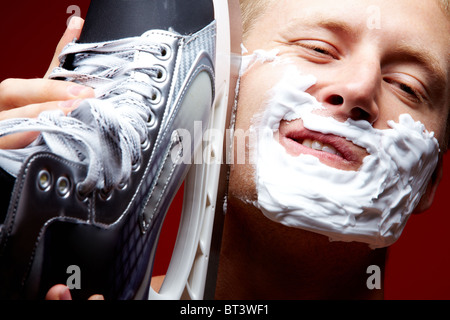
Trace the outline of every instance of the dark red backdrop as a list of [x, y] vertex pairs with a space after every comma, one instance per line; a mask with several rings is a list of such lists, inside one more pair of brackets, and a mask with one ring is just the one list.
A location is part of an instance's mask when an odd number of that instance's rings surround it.
[[[446, 171], [435, 202], [431, 210], [423, 214], [411, 218], [400, 240], [391, 247], [387, 265], [385, 288], [387, 299], [450, 299], [450, 241], [449, 237], [450, 215], [446, 200], [450, 190], [450, 171]], [[90, 0], [60, 0], [56, 1], [42, 0], [38, 1], [23, 0], [21, 1], [1, 1], [0, 8], [0, 81], [10, 77], [23, 78], [42, 77], [47, 68], [57, 43], [65, 28], [66, 22], [73, 12], [67, 12], [68, 7], [74, 5], [80, 7], [81, 17], [85, 16]], [[163, 274], [169, 260], [176, 233], [178, 217], [181, 210], [182, 193], [179, 193], [169, 213], [165, 223], [156, 260], [155, 274]], [[447, 168], [450, 168], [450, 158], [448, 155], [445, 160]]]

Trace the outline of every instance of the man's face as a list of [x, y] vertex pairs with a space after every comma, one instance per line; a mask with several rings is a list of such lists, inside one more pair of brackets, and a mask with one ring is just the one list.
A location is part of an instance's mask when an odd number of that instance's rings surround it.
[[[264, 15], [259, 18], [245, 40], [244, 45], [250, 54], [259, 49], [269, 51], [277, 48], [279, 58], [288, 60], [305, 74], [312, 74], [318, 81], [306, 91], [315, 97], [326, 109], [321, 113], [342, 122], [348, 119], [369, 121], [376, 129], [388, 129], [387, 120], [398, 121], [400, 114], [409, 113], [414, 120], [423, 122], [428, 131], [433, 131], [440, 144], [444, 141], [445, 128], [448, 113], [450, 24], [448, 19], [438, 6], [438, 1], [405, 0], [389, 1], [333, 1], [329, 0], [311, 1], [286, 0], [271, 2]], [[252, 124], [254, 116], [263, 111], [268, 97], [266, 93], [283, 77], [283, 68], [270, 63], [261, 63], [253, 66], [241, 79], [236, 129], [248, 130]], [[352, 155], [352, 161], [344, 161], [298, 144], [288, 135], [302, 130], [302, 119], [293, 121], [281, 121], [279, 132], [279, 141], [290, 154], [309, 153], [316, 155], [326, 165], [345, 170], [357, 170], [367, 154], [365, 150], [351, 143], [345, 142]], [[243, 197], [254, 198], [254, 186], [251, 181], [252, 169], [246, 165], [235, 165], [231, 177], [231, 192]]]

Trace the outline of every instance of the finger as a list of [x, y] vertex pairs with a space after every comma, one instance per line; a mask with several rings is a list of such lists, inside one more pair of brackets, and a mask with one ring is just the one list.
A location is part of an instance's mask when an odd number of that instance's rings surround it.
[[[82, 100], [77, 99], [75, 100], [71, 100], [59, 102], [53, 102], [40, 104], [30, 105], [23, 107], [0, 112], [0, 121], [2, 120], [16, 118], [36, 118], [42, 111], [57, 110], [63, 111], [67, 115], [71, 111], [78, 107]], [[5, 136], [0, 138], [0, 149], [17, 149], [24, 148], [36, 139], [40, 132], [34, 132], [30, 131], [30, 132], [17, 133]]]
[[0, 83], [0, 111], [24, 106], [32, 104], [44, 103], [45, 102], [66, 100], [78, 98], [83, 99], [93, 97], [95, 94], [92, 88], [64, 81], [43, 79], [7, 79]]
[[61, 110], [66, 115], [70, 112], [78, 107], [82, 100], [83, 99], [72, 99], [74, 100], [60, 101], [56, 101], [34, 104], [27, 105], [22, 107], [16, 108], [11, 109], [0, 112], [0, 121], [8, 119], [19, 118], [35, 118], [41, 113], [45, 111], [54, 110]]
[[40, 132], [26, 132], [22, 133], [19, 133], [13, 134], [6, 136], [0, 138], [0, 149], [6, 150], [11, 149], [21, 149], [32, 143], [38, 136]]
[[45, 299], [48, 300], [72, 300], [72, 299], [69, 288], [67, 286], [58, 284], [54, 286], [48, 291]]
[[152, 277], [151, 281], [151, 285], [152, 289], [156, 292], [160, 292], [159, 291], [161, 288], [164, 281], [165, 277], [164, 275], [160, 276], [156, 276]]
[[59, 66], [60, 62], [59, 61], [59, 56], [65, 46], [71, 42], [76, 38], [80, 37], [81, 32], [84, 22], [82, 18], [75, 16], [73, 16], [70, 21], [67, 28], [64, 33], [57, 46], [53, 57], [49, 67], [44, 77], [44, 78], [48, 78], [49, 74], [52, 72], [55, 67]]
[[89, 300], [104, 300], [104, 299], [103, 295], [95, 294], [97, 295], [92, 295], [92, 296], [87, 299]]

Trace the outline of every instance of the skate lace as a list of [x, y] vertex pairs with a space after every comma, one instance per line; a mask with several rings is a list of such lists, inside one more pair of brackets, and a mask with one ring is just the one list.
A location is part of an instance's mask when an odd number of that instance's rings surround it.
[[24, 160], [30, 155], [42, 151], [48, 151], [71, 161], [87, 164], [87, 177], [77, 185], [78, 192], [85, 196], [97, 188], [106, 194], [114, 188], [126, 183], [132, 172], [138, 168], [142, 159], [142, 150], [149, 147], [148, 130], [156, 122], [152, 108], [161, 98], [161, 94], [156, 85], [165, 79], [165, 69], [160, 65], [154, 63], [155, 59], [168, 60], [170, 46], [152, 41], [145, 36], [92, 44], [84, 44], [72, 43], [66, 47], [60, 57], [61, 62], [73, 57], [74, 70], [67, 70], [61, 67], [55, 69], [50, 78], [60, 78], [93, 87], [96, 93], [96, 98], [86, 100], [68, 116], [58, 111], [44, 112], [36, 119], [11, 119], [0, 122], [0, 137], [14, 133], [28, 131], [41, 131], [39, 138], [26, 148], [14, 150], [0, 150], [0, 166], [16, 177]]

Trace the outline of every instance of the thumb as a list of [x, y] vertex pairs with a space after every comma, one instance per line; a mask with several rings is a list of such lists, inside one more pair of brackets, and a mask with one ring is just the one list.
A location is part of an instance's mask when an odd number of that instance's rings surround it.
[[72, 299], [69, 288], [68, 287], [61, 284], [53, 286], [49, 291], [48, 291], [45, 299], [48, 300], [72, 300]]
[[83, 19], [77, 16], [73, 16], [70, 20], [68, 26], [58, 44], [56, 48], [55, 53], [53, 57], [50, 65], [44, 77], [44, 78], [48, 78], [48, 77], [55, 67], [59, 66], [60, 62], [59, 61], [59, 56], [64, 47], [75, 39], [80, 37], [81, 31], [84, 23]]

